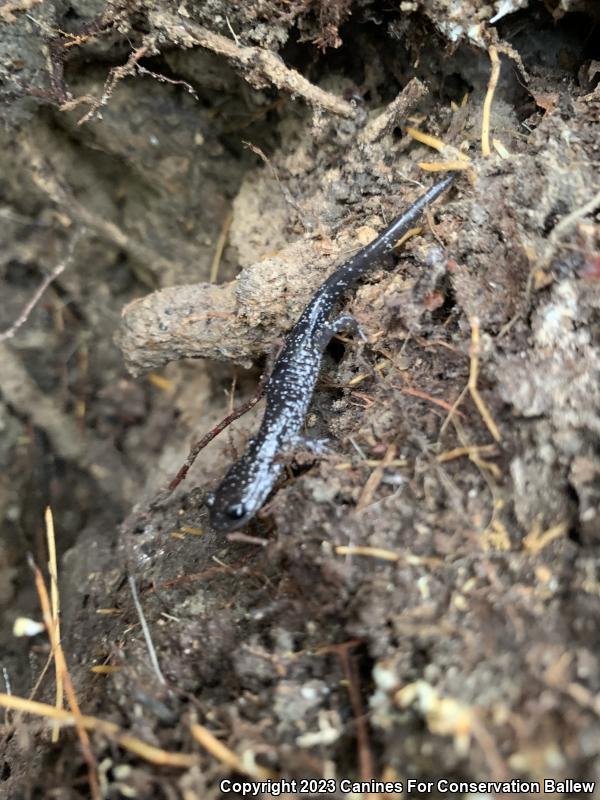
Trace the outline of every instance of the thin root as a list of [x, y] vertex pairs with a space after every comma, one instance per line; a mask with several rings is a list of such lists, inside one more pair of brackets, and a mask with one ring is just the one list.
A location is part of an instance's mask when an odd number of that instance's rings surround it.
[[482, 155], [487, 156], [491, 155], [490, 142], [490, 120], [492, 103], [498, 80], [500, 73], [500, 62], [497, 49], [492, 44], [488, 51], [492, 66], [486, 94], [483, 105], [482, 124], [481, 139]]
[[470, 371], [468, 385], [468, 389], [475, 404], [490, 433], [496, 442], [501, 442], [501, 437], [500, 432], [493, 419], [491, 414], [479, 392], [477, 385], [479, 370], [480, 327], [478, 318], [474, 317], [471, 321], [472, 334], [470, 360]]

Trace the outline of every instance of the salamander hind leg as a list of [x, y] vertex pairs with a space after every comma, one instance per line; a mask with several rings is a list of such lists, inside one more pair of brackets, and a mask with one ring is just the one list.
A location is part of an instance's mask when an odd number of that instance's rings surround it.
[[342, 314], [330, 323], [326, 323], [319, 335], [317, 339], [317, 343], [322, 353], [325, 350], [334, 335], [341, 333], [348, 333], [358, 337], [365, 343], [367, 338], [364, 332], [355, 318], [348, 314]]

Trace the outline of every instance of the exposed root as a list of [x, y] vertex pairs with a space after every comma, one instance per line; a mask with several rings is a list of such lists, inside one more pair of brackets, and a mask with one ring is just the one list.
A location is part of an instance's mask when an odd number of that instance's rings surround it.
[[356, 112], [352, 104], [314, 85], [295, 70], [287, 67], [279, 56], [275, 53], [256, 46], [240, 46], [233, 40], [209, 30], [183, 17], [161, 11], [154, 11], [149, 14], [152, 27], [164, 31], [168, 38], [184, 47], [201, 46], [224, 57], [239, 67], [250, 84], [257, 88], [273, 85], [279, 89], [301, 97], [309, 104], [319, 110], [326, 110], [344, 117], [351, 118]]
[[68, 188], [62, 184], [49, 165], [41, 155], [33, 140], [23, 135], [20, 140], [20, 145], [31, 166], [31, 176], [37, 187], [72, 218], [84, 226], [94, 231], [104, 240], [129, 253], [135, 260], [147, 265], [154, 271], [172, 271], [177, 268], [171, 261], [159, 255], [152, 249], [133, 239], [114, 223], [99, 216], [91, 211], [78, 200]]
[[360, 691], [359, 676], [355, 658], [349, 653], [361, 642], [352, 640], [339, 644], [330, 645], [319, 649], [318, 654], [334, 653], [338, 657], [344, 674], [351, 703], [356, 730], [357, 751], [360, 776], [363, 781], [369, 781], [373, 779], [375, 773], [373, 757], [370, 746], [367, 720]]

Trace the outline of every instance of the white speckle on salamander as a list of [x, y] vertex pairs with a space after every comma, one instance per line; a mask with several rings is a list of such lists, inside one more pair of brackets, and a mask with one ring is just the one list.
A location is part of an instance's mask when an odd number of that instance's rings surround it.
[[[352, 258], [333, 273], [316, 292], [287, 337], [282, 351], [275, 362], [266, 390], [266, 406], [264, 416], [258, 432], [250, 441], [244, 454], [230, 468], [220, 485], [210, 497], [209, 504], [211, 525], [218, 531], [227, 532], [243, 527], [258, 511], [266, 500], [283, 469], [284, 465], [278, 455], [292, 448], [298, 437], [308, 410], [319, 373], [323, 352], [335, 331], [335, 321], [330, 323], [329, 318], [346, 290], [377, 263], [410, 228], [426, 206], [438, 197], [453, 181], [452, 174], [436, 184], [416, 201], [407, 211], [392, 222], [376, 239], [356, 253]], [[342, 325], [348, 317], [339, 320]]]

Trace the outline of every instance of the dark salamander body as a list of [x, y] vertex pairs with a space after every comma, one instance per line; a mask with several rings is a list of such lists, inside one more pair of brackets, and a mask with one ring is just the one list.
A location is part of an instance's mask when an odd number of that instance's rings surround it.
[[227, 532], [243, 527], [260, 509], [284, 468], [283, 460], [277, 457], [301, 444], [310, 447], [310, 440], [306, 441], [301, 432], [318, 376], [323, 353], [333, 335], [345, 331], [357, 332], [357, 324], [351, 316], [343, 315], [330, 322], [329, 318], [347, 290], [363, 275], [375, 266], [380, 258], [391, 251], [395, 243], [410, 229], [425, 207], [437, 198], [452, 182], [454, 176], [448, 176], [428, 190], [403, 214], [392, 222], [375, 240], [363, 248], [329, 277], [316, 292], [287, 337], [283, 349], [276, 360], [266, 388], [266, 408], [258, 433], [250, 441], [244, 454], [232, 465], [216, 492], [207, 498], [211, 525], [218, 531]]

